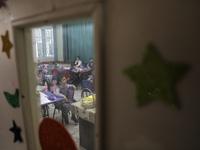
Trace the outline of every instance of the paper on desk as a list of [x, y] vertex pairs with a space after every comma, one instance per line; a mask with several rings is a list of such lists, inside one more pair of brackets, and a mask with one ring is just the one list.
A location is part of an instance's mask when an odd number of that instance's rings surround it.
[[46, 96], [44, 93], [40, 93], [40, 104], [42, 105], [50, 103], [52, 101], [48, 100], [47, 94]]

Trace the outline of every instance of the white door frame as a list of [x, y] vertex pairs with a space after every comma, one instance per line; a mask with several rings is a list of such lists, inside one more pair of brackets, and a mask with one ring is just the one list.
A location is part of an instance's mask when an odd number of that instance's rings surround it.
[[92, 18], [94, 25], [94, 33], [95, 65], [95, 74], [96, 72], [95, 81], [95, 87], [97, 95], [97, 112], [95, 130], [95, 150], [101, 149], [105, 146], [103, 140], [102, 135], [105, 135], [105, 131], [103, 125], [106, 124], [102, 121], [103, 115], [105, 118], [103, 111], [100, 111], [102, 107], [104, 101], [103, 97], [105, 96], [102, 86], [105, 85], [103, 78], [105, 75], [105, 71], [102, 71], [104, 66], [105, 62], [102, 62], [104, 53], [103, 47], [103, 13], [102, 4], [98, 2], [92, 2], [87, 4], [74, 6], [71, 8], [67, 6], [67, 9], [55, 10], [44, 14], [31, 16], [24, 19], [19, 19], [12, 21], [12, 25], [14, 34], [14, 41], [15, 45], [17, 66], [19, 83], [20, 101], [22, 109], [25, 128], [26, 137], [27, 141], [27, 146], [29, 150], [40, 150], [39, 135], [38, 131], [39, 127], [39, 113], [40, 111], [38, 107], [39, 103], [39, 98], [36, 98], [35, 89], [36, 85], [34, 71], [34, 64], [32, 51], [31, 28], [37, 26], [62, 23], [65, 21], [70, 21], [76, 19]]

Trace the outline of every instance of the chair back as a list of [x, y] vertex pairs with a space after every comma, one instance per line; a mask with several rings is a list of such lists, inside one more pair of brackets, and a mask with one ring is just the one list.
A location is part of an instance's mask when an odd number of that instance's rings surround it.
[[92, 92], [93, 90], [93, 86], [95, 85], [89, 82], [91, 81], [87, 80], [82, 80], [82, 89], [87, 88], [91, 90]]
[[55, 76], [59, 75], [58, 74], [57, 70], [55, 69], [52, 70], [52, 75]]
[[55, 69], [53, 69], [52, 72], [52, 77], [53, 75], [52, 80], [57, 80], [57, 78], [59, 75], [58, 71]]
[[62, 73], [63, 77], [64, 75], [66, 79], [69, 80], [70, 79], [70, 75], [68, 71], [63, 71]]
[[70, 100], [74, 100], [74, 91], [73, 87], [69, 87], [67, 90], [67, 98], [72, 99]]

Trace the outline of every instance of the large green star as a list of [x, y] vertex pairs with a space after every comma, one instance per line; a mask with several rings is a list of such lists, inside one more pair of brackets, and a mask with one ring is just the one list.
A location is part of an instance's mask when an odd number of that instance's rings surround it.
[[189, 65], [185, 63], [173, 63], [164, 61], [159, 55], [156, 51], [156, 50], [152, 44], [147, 45], [147, 49], [141, 64], [139, 65], [133, 66], [124, 70], [123, 71], [123, 72], [130, 80], [136, 84], [136, 103], [139, 107], [140, 106], [149, 102], [153, 100], [159, 100], [170, 106], [174, 108], [178, 108], [180, 106], [175, 90], [175, 86], [177, 82], [181, 77], [189, 69]]

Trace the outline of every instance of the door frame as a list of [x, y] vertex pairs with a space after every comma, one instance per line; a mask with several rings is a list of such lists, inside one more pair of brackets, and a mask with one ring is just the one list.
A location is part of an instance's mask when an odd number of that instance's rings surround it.
[[39, 150], [41, 149], [39, 141], [39, 128], [40, 120], [39, 122], [40, 111], [38, 107], [39, 103], [39, 97], [36, 98], [35, 88], [37, 84], [36, 83], [34, 72], [34, 64], [32, 51], [31, 28], [38, 26], [53, 24], [63, 23], [65, 21], [69, 21], [86, 18], [90, 17], [94, 23], [94, 38], [95, 60], [95, 88], [97, 96], [96, 118], [97, 118], [95, 126], [95, 150], [104, 149], [105, 145], [105, 141], [103, 141], [103, 137], [105, 133], [105, 112], [101, 111], [105, 100], [105, 91], [103, 91], [103, 86], [105, 86], [105, 68], [104, 66], [105, 62], [103, 58], [105, 53], [103, 49], [104, 45], [103, 38], [103, 25], [103, 10], [102, 3], [98, 2], [93, 2], [82, 5], [79, 5], [58, 10], [53, 10], [47, 13], [39, 15], [35, 15], [28, 17], [20, 19], [13, 20], [12, 24], [14, 36], [14, 41], [16, 54], [16, 58], [18, 75], [19, 85], [20, 101], [22, 108], [26, 137], [27, 142], [27, 146], [29, 150]]

